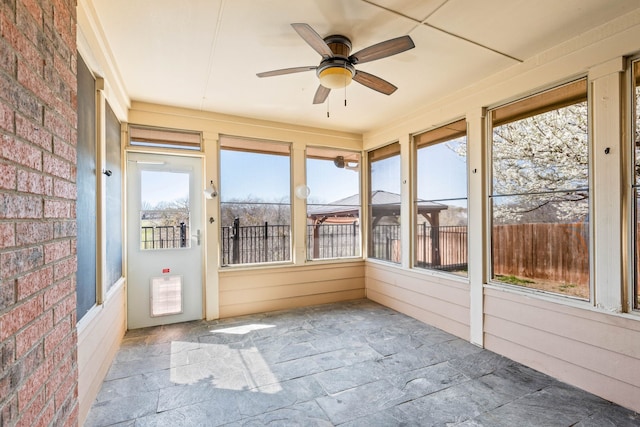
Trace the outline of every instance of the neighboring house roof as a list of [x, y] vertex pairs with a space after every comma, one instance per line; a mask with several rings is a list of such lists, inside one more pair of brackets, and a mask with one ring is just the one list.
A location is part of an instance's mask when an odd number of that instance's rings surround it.
[[[360, 195], [356, 194], [327, 204], [315, 205], [309, 204], [307, 211], [308, 218], [317, 219], [324, 217], [358, 217], [360, 209]], [[370, 203], [374, 212], [380, 211], [384, 214], [391, 215], [391, 211], [396, 211], [400, 205], [401, 201], [401, 195], [396, 193], [380, 190], [372, 192]], [[427, 213], [438, 212], [447, 209], [449, 206], [439, 203], [422, 200], [418, 200], [417, 204], [419, 213]]]

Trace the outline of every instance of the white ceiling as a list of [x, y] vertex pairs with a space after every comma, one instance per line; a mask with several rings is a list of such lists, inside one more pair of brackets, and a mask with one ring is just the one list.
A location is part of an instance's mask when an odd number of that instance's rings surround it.
[[[93, 4], [130, 99], [235, 115], [354, 132], [364, 132], [392, 119], [406, 115], [426, 101], [431, 101], [520, 62], [640, 6], [639, 0], [250, 0], [89, 0]], [[417, 47], [397, 55], [355, 67], [398, 85], [398, 90], [389, 97], [353, 82], [346, 90], [347, 107], [344, 106], [345, 90], [333, 90], [326, 105], [311, 105], [318, 81], [314, 71], [259, 79], [255, 73], [289, 67], [318, 65], [321, 58], [289, 25], [297, 22], [310, 24], [322, 37], [339, 33], [351, 39], [354, 52], [378, 42], [409, 34]]]

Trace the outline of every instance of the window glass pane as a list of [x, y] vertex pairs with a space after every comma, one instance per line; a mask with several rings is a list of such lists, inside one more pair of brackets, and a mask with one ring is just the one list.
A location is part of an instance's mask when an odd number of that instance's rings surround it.
[[[531, 288], [585, 299], [589, 299], [589, 226], [586, 215], [581, 218], [575, 216], [576, 210], [588, 211], [588, 200], [575, 193], [575, 202], [556, 201], [551, 197], [539, 196], [537, 203], [544, 200], [548, 210], [554, 213], [547, 218], [538, 222], [516, 220], [524, 196], [499, 196], [492, 199], [494, 212], [499, 211], [505, 213], [500, 220], [494, 217], [492, 241], [493, 279], [499, 282]], [[563, 222], [562, 217], [568, 218]]]
[[189, 236], [190, 214], [189, 209], [189, 189], [190, 173], [185, 173], [143, 170], [141, 174], [140, 250], [183, 248], [188, 248], [191, 244]]
[[399, 142], [369, 153], [370, 181], [370, 218], [369, 257], [397, 263], [401, 263], [401, 240], [400, 225], [401, 203], [401, 174], [400, 147]]
[[263, 141], [247, 140], [246, 149], [242, 149], [237, 138], [229, 138], [230, 143], [227, 147], [225, 138], [221, 138], [220, 166], [221, 230], [222, 256], [222, 265], [229, 265], [290, 261], [290, 225], [291, 221], [290, 186], [290, 166], [289, 145]]
[[[417, 198], [413, 201], [416, 215], [415, 266], [421, 268], [435, 269], [467, 276], [467, 179], [466, 154], [466, 136], [463, 132], [445, 132], [441, 129], [451, 129], [451, 126], [445, 126], [415, 137], [417, 147], [417, 173], [416, 188]], [[465, 129], [466, 122], [461, 120], [456, 128]], [[434, 140], [430, 145], [420, 145], [420, 141]], [[439, 136], [444, 134], [444, 138], [430, 138], [428, 135]]]
[[[492, 156], [492, 276], [495, 281], [586, 299], [590, 299], [589, 282], [589, 238], [588, 215], [589, 208], [588, 167], [588, 115], [587, 102], [573, 94], [574, 103], [561, 102], [549, 91], [539, 95], [543, 99], [553, 99], [558, 103], [548, 107], [536, 101], [535, 96], [526, 100], [529, 105], [536, 105], [530, 116], [520, 109], [518, 118], [493, 127]], [[566, 94], [566, 87], [556, 89]]]
[[360, 221], [360, 154], [347, 151], [308, 147], [306, 163], [307, 184], [310, 189], [310, 194], [307, 200], [307, 259], [323, 259], [349, 257], [357, 257], [361, 256]]
[[94, 77], [82, 58], [78, 54], [77, 59], [77, 109], [78, 113], [77, 130], [77, 168], [76, 172], [77, 192], [76, 212], [77, 226], [77, 259], [76, 286], [77, 308], [77, 321], [80, 321], [97, 302], [96, 248], [97, 235], [96, 224], [97, 209], [96, 190], [97, 186], [96, 167], [96, 134], [97, 129], [96, 116], [96, 90]]

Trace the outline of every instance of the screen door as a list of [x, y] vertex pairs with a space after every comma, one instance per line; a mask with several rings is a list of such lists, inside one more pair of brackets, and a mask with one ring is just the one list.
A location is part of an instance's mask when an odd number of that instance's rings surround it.
[[127, 266], [128, 288], [128, 328], [132, 329], [199, 319], [203, 318], [203, 285], [202, 268], [204, 243], [202, 239], [202, 159], [198, 157], [185, 157], [138, 153], [128, 153], [127, 175], [128, 259]]

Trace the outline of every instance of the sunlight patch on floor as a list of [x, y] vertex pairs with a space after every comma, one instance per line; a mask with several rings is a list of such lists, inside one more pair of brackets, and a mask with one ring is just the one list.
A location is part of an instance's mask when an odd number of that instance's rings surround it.
[[213, 333], [234, 334], [239, 335], [243, 335], [253, 331], [271, 328], [275, 327], [275, 325], [259, 324], [251, 324], [247, 325], [243, 325], [234, 327], [212, 330], [209, 332]]
[[[174, 341], [172, 345], [170, 368], [170, 380], [173, 384], [188, 385], [209, 383], [220, 389], [240, 391], [250, 391], [268, 394], [274, 394], [282, 391], [279, 380], [259, 350], [254, 346], [241, 348], [235, 343], [222, 344], [210, 343], [197, 343], [196, 348], [190, 343]], [[246, 334], [257, 330], [275, 327], [274, 325], [266, 325], [254, 324], [210, 331], [217, 334]]]

